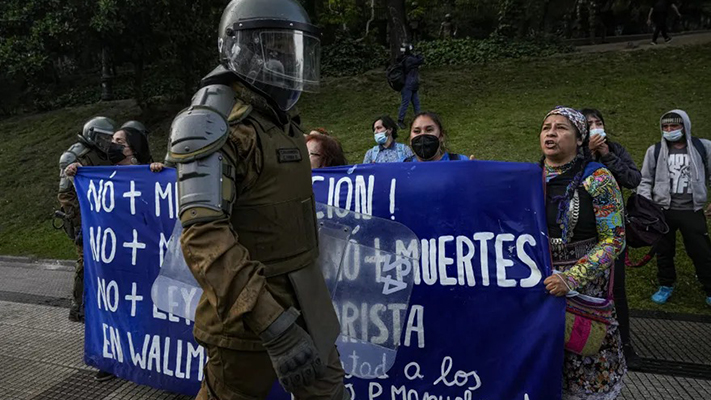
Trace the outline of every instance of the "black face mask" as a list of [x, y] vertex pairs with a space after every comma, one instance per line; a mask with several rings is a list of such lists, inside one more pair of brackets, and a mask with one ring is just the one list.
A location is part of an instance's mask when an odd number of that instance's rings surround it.
[[438, 137], [430, 134], [425, 134], [414, 137], [411, 141], [411, 146], [414, 153], [422, 160], [429, 160], [433, 158], [438, 154], [440, 147], [440, 141]]
[[113, 164], [117, 164], [126, 158], [126, 157], [123, 153], [125, 147], [116, 143], [111, 143], [108, 150], [108, 157], [109, 161]]

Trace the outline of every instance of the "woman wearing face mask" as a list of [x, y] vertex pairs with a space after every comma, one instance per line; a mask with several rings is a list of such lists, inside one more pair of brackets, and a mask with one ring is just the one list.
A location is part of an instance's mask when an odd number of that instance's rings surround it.
[[362, 164], [375, 163], [400, 162], [413, 155], [412, 151], [407, 145], [396, 142], [398, 127], [389, 116], [385, 115], [376, 119], [371, 126], [376, 144], [373, 148], [367, 151]]
[[[109, 161], [114, 165], [141, 165], [150, 164], [151, 171], [156, 172], [160, 172], [163, 168], [163, 163], [151, 163], [151, 155], [146, 136], [136, 129], [130, 128], [124, 128], [114, 133], [111, 146], [109, 148], [108, 153]], [[73, 163], [66, 167], [65, 172], [68, 176], [72, 176], [76, 175], [77, 169], [82, 164], [78, 163]]]
[[[611, 141], [605, 132], [605, 123], [601, 112], [595, 109], [582, 109], [581, 113], [586, 117], [590, 131], [590, 141], [588, 146], [595, 161], [601, 162], [610, 171], [620, 187], [635, 189], [641, 182], [641, 173], [627, 151], [621, 144]], [[638, 366], [639, 360], [631, 344], [629, 317], [629, 311], [625, 287], [625, 261], [627, 250], [626, 247], [615, 261], [614, 292], [614, 298], [625, 357], [628, 365], [632, 369]]]
[[467, 160], [467, 156], [448, 152], [445, 145], [446, 135], [440, 119], [438, 115], [432, 112], [423, 112], [416, 115], [412, 123], [410, 134], [410, 145], [414, 153], [414, 155], [404, 160], [407, 162], [438, 161], [446, 161]]
[[[581, 113], [571, 108], [559, 107], [546, 114], [539, 136], [540, 147], [544, 155], [541, 161], [546, 180], [546, 212], [553, 266], [557, 272], [543, 280], [547, 291], [553, 296], [564, 296], [573, 291], [589, 296], [606, 299], [610, 297], [611, 267], [624, 246], [623, 202], [622, 195], [612, 175], [603, 165], [593, 161], [587, 145], [589, 140], [587, 122]], [[626, 366], [619, 332], [616, 322], [606, 326], [605, 335], [597, 354], [585, 356], [566, 350], [564, 354], [563, 381], [563, 400], [615, 400], [622, 389]]]

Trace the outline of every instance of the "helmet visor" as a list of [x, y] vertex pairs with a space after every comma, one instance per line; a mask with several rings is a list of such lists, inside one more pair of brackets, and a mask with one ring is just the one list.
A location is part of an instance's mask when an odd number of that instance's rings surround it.
[[276, 87], [294, 91], [317, 92], [319, 88], [320, 66], [320, 38], [299, 30], [253, 30], [239, 30], [231, 37], [226, 38], [225, 43], [221, 43], [223, 55], [229, 69], [245, 78], [249, 82], [259, 82]]
[[106, 153], [111, 145], [113, 136], [113, 132], [109, 132], [101, 128], [93, 128], [90, 133], [91, 140], [96, 146], [101, 151]]

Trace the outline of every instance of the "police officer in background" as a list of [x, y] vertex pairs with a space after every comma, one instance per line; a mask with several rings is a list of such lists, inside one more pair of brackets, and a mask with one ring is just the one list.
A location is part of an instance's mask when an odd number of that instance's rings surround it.
[[295, 107], [302, 91], [317, 91], [319, 83], [320, 33], [296, 0], [232, 0], [224, 11], [218, 33], [221, 65], [204, 78], [189, 107], [178, 114], [172, 124], [167, 161], [176, 165], [180, 202], [179, 215], [183, 228], [181, 244], [185, 260], [204, 292], [196, 309], [194, 333], [196, 340], [207, 349], [209, 357], [203, 383], [197, 399], [265, 399], [276, 379], [298, 399], [344, 399], [348, 396], [343, 383], [344, 374], [335, 345], [340, 329], [323, 277], [316, 263], [318, 253], [316, 224], [309, 157]]
[[59, 163], [60, 173], [60, 178], [58, 198], [61, 209], [54, 214], [63, 219], [62, 227], [67, 235], [75, 244], [78, 258], [76, 264], [71, 306], [68, 319], [75, 322], [84, 322], [83, 288], [84, 266], [81, 226], [81, 217], [77, 195], [72, 181], [65, 174], [66, 167], [73, 163], [78, 162], [85, 166], [91, 166], [112, 165], [107, 154], [115, 128], [115, 122], [108, 118], [99, 116], [93, 118], [84, 125], [82, 134], [78, 135], [79, 141], [71, 146], [68, 150], [61, 155]]

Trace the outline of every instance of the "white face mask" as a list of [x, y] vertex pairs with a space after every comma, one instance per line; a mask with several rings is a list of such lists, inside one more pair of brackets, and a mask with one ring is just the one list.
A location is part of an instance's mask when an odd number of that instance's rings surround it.
[[663, 131], [663, 135], [664, 139], [673, 142], [679, 141], [683, 136], [683, 132], [682, 128], [677, 130], [671, 131], [669, 132]]
[[383, 145], [387, 142], [388, 138], [385, 130], [382, 132], [375, 132], [374, 134], [374, 138], [377, 144], [382, 145]]
[[606, 133], [605, 133], [604, 129], [600, 128], [595, 128], [597, 129], [590, 129], [590, 133], [591, 137], [594, 135], [598, 135], [604, 138], [606, 137]]

